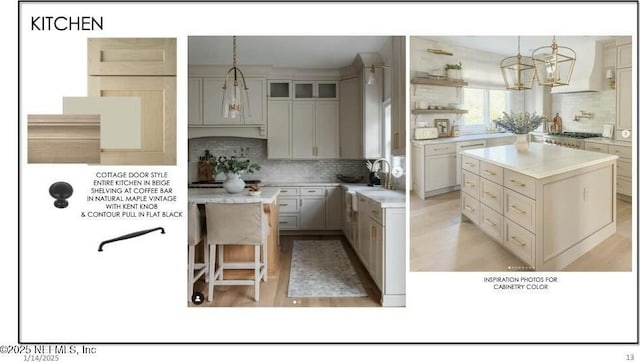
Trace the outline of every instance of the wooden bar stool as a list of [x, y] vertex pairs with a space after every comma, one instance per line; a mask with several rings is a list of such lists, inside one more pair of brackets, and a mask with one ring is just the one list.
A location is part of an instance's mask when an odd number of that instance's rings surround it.
[[[209, 247], [209, 270], [214, 272], [209, 274], [208, 297], [209, 302], [213, 300], [214, 285], [254, 285], [254, 300], [259, 302], [260, 279], [267, 281], [267, 242], [269, 231], [268, 218], [264, 215], [262, 203], [240, 203], [236, 204], [214, 203], [205, 204], [207, 230], [207, 240]], [[254, 262], [224, 262], [224, 245], [254, 245]], [[254, 269], [254, 280], [237, 279], [226, 281], [223, 277], [224, 269]], [[218, 267], [215, 268], [216, 245], [218, 248]]]
[[209, 261], [209, 252], [206, 246], [203, 248], [204, 252], [204, 263], [195, 263], [195, 247], [204, 239], [206, 234], [203, 229], [202, 216], [196, 203], [189, 203], [188, 206], [188, 299], [191, 300], [193, 293], [193, 288], [196, 281], [204, 275], [205, 279], [208, 273]]

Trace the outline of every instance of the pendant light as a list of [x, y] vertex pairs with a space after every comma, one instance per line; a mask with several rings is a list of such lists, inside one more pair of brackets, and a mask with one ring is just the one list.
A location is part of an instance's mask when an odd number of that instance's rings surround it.
[[243, 119], [251, 115], [248, 93], [248, 89], [243, 72], [237, 67], [236, 46], [236, 36], [233, 36], [233, 66], [227, 71], [223, 87], [223, 96], [221, 113], [223, 118], [236, 118]]
[[532, 56], [536, 70], [536, 75], [540, 86], [561, 86], [569, 84], [575, 63], [576, 55], [573, 49], [566, 47], [557, 45], [556, 40], [554, 35], [551, 47], [541, 47], [534, 50]]
[[518, 52], [516, 56], [508, 57], [502, 60], [500, 64], [502, 73], [507, 90], [527, 90], [532, 88], [534, 80], [536, 76], [534, 62], [532, 58], [527, 56], [522, 56], [520, 52], [520, 36], [518, 36]]

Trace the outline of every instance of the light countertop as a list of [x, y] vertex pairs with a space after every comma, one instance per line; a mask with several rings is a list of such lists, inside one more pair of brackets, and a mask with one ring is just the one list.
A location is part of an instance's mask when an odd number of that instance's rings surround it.
[[299, 182], [290, 182], [285, 181], [281, 182], [265, 182], [264, 185], [266, 187], [308, 187], [319, 186], [317, 187], [324, 186], [329, 187], [334, 186], [338, 186], [342, 183], [339, 181], [311, 181], [307, 182], [303, 181]]
[[530, 143], [528, 152], [518, 152], [513, 145], [509, 145], [487, 148], [469, 150], [461, 152], [462, 155], [479, 159], [535, 178], [540, 179], [571, 171], [605, 162], [615, 161], [618, 157], [613, 155], [602, 153], [580, 150], [534, 142]]
[[583, 140], [586, 142], [590, 142], [602, 144], [621, 146], [631, 147], [632, 143], [628, 141], [620, 141], [613, 139], [606, 138], [600, 137], [596, 137], [598, 138], [590, 138]]
[[194, 188], [188, 190], [188, 198], [189, 202], [204, 203], [243, 203], [260, 202], [269, 204], [275, 202], [280, 192], [280, 189], [276, 187], [261, 187], [261, 194], [258, 196], [250, 196], [248, 188], [237, 194], [231, 194], [227, 192], [222, 188]]
[[440, 138], [428, 140], [415, 140], [411, 141], [415, 144], [420, 145], [458, 142], [471, 141], [485, 139], [491, 139], [509, 137], [513, 136], [513, 133], [498, 133], [478, 134], [464, 135], [456, 137], [450, 137]]
[[365, 184], [342, 184], [341, 186], [349, 192], [360, 195], [380, 204], [382, 208], [406, 208], [406, 196], [404, 190], [387, 190], [379, 186], [368, 186]]

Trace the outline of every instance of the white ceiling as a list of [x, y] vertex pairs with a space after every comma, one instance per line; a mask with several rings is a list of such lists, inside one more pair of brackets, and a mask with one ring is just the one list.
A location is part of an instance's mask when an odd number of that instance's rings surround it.
[[[425, 36], [424, 39], [429, 39], [443, 42], [467, 48], [486, 51], [503, 55], [516, 55], [518, 47], [518, 41], [517, 36]], [[550, 46], [554, 36], [520, 36], [520, 50], [522, 55], [529, 54], [538, 47]], [[579, 46], [581, 43], [612, 39], [616, 37], [610, 36], [556, 36], [556, 41], [559, 46]]]
[[[237, 36], [237, 58], [239, 65], [272, 65], [276, 67], [315, 68], [338, 68], [350, 65], [358, 52], [379, 52], [385, 42], [390, 37], [378, 36]], [[232, 37], [228, 36], [211, 37], [207, 36], [193, 36], [188, 38], [189, 64], [218, 64], [227, 65], [232, 63]]]

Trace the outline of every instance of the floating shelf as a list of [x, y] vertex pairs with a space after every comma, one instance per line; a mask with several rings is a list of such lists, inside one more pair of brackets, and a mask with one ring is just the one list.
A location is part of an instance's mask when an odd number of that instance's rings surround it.
[[440, 114], [447, 113], [460, 114], [464, 114], [468, 113], [468, 110], [452, 109], [413, 109], [411, 114]]
[[437, 79], [422, 77], [416, 77], [411, 80], [411, 84], [430, 85], [441, 86], [460, 87], [468, 86], [468, 82], [462, 80], [450, 79]]

